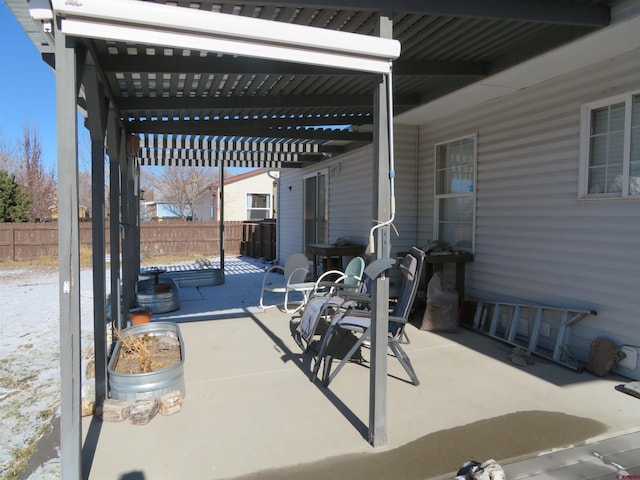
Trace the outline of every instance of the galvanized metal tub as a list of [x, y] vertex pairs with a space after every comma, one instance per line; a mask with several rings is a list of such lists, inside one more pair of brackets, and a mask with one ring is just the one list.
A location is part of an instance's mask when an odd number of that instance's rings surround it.
[[166, 292], [155, 292], [153, 288], [154, 283], [154, 279], [145, 279], [138, 281], [137, 288], [137, 302], [139, 306], [152, 311], [152, 313], [162, 313], [174, 311], [180, 308], [178, 292], [178, 287], [174, 280], [168, 277], [160, 276], [158, 280], [162, 283], [170, 283], [170, 289]]
[[173, 279], [180, 287], [216, 286], [224, 283], [224, 271], [219, 268], [207, 268], [203, 269], [178, 270], [166, 272], [163, 276]]
[[123, 400], [132, 403], [140, 394], [149, 393], [159, 400], [164, 394], [178, 390], [185, 397], [184, 367], [185, 353], [183, 341], [178, 324], [169, 322], [154, 322], [130, 327], [121, 333], [140, 336], [146, 333], [157, 337], [168, 336], [177, 336], [181, 352], [181, 359], [179, 363], [158, 371], [146, 373], [132, 374], [124, 374], [115, 371], [122, 343], [118, 340], [108, 365], [108, 371], [110, 394], [112, 399]]

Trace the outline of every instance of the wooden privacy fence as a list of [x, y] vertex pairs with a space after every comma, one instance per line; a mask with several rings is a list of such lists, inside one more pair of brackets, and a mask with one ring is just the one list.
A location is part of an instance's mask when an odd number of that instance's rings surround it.
[[[141, 223], [141, 253], [148, 256], [167, 255], [188, 255], [217, 256], [220, 251], [220, 241], [219, 222], [185, 222], [174, 221], [166, 223], [146, 222]], [[31, 260], [43, 257], [58, 257], [58, 225], [54, 222], [48, 223], [0, 223], [0, 261], [20, 261]], [[225, 254], [239, 255], [243, 232], [243, 221], [228, 221], [224, 223], [225, 233]], [[91, 250], [92, 226], [90, 222], [81, 222], [80, 227], [80, 246]], [[106, 234], [106, 251], [109, 252], [109, 229], [107, 225]]]

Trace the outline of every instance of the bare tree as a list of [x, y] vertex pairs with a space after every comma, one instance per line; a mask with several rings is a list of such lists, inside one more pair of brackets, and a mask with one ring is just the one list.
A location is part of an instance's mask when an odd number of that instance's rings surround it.
[[16, 166], [16, 160], [14, 152], [5, 141], [3, 135], [3, 133], [0, 129], [0, 171], [4, 171], [15, 174], [17, 169]]
[[51, 209], [56, 203], [56, 179], [55, 172], [53, 168], [46, 172], [42, 163], [42, 152], [36, 129], [31, 130], [26, 123], [23, 130], [23, 138], [18, 148], [17, 157], [19, 164], [19, 170], [17, 176], [21, 184], [30, 192], [33, 201], [30, 208], [29, 217], [29, 221], [41, 221], [51, 217]]
[[187, 219], [192, 217], [192, 210], [194, 202], [198, 193], [204, 188], [217, 180], [218, 176], [217, 172], [213, 168], [205, 167], [165, 167], [155, 180], [154, 185], [155, 200], [167, 202], [167, 208], [182, 219]]
[[159, 182], [157, 176], [153, 174], [151, 170], [146, 167], [140, 167], [140, 175], [139, 179], [141, 200], [149, 201], [155, 199], [154, 191], [156, 186]]
[[[91, 172], [86, 170], [81, 170], [78, 174], [78, 181], [79, 201], [80, 207], [84, 207], [91, 211], [92, 207], [92, 179]], [[93, 211], [90, 215], [93, 216]]]
[[89, 134], [86, 130], [79, 130], [78, 152], [79, 164], [78, 180], [79, 202], [80, 206], [89, 209], [92, 217], [94, 213], [92, 210], [92, 168], [91, 141]]

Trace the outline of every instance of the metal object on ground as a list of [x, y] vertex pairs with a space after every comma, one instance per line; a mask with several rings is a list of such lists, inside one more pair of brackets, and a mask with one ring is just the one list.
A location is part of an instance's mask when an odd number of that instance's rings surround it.
[[147, 333], [152, 336], [160, 337], [177, 336], [180, 348], [180, 362], [161, 370], [145, 373], [127, 374], [115, 372], [122, 342], [118, 341], [108, 365], [108, 369], [110, 393], [112, 399], [132, 402], [142, 394], [151, 394], [159, 400], [164, 395], [171, 392], [180, 391], [185, 397], [184, 368], [185, 357], [184, 344], [179, 327], [176, 323], [166, 322], [153, 322], [124, 329], [123, 334], [141, 336]]
[[164, 292], [156, 292], [154, 289], [154, 279], [147, 279], [139, 281], [137, 287], [137, 302], [138, 306], [149, 310], [153, 313], [162, 313], [174, 311], [180, 308], [178, 293], [178, 288], [174, 280], [163, 276], [159, 278], [161, 282], [170, 284], [169, 290]]
[[211, 286], [220, 285], [224, 283], [224, 271], [219, 268], [208, 268], [206, 269], [194, 269], [170, 271], [167, 272], [162, 276], [173, 279], [179, 287], [188, 287]]
[[515, 346], [524, 348], [529, 352], [576, 370], [583, 368], [570, 353], [568, 348], [570, 328], [589, 315], [597, 315], [596, 310], [585, 310], [538, 305], [534, 305], [478, 300], [472, 326], [475, 330]]

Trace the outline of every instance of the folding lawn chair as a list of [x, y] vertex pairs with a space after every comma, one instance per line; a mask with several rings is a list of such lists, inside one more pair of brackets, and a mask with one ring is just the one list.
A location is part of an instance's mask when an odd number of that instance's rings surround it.
[[[321, 363], [323, 364], [322, 383], [327, 386], [364, 343], [370, 339], [371, 331], [371, 310], [358, 308], [358, 305], [371, 302], [370, 295], [365, 295], [349, 303], [345, 303], [345, 308], [340, 308], [338, 313], [334, 315], [329, 326], [322, 337], [319, 350], [313, 370], [313, 378], [317, 377]], [[413, 247], [400, 263], [399, 268], [403, 276], [403, 280], [398, 299], [389, 315], [388, 345], [415, 385], [419, 385], [419, 381], [407, 355], [400, 345], [408, 343], [408, 339], [404, 330], [413, 306], [419, 283], [424, 262], [424, 252]], [[332, 338], [338, 333], [350, 332], [360, 336], [332, 373], [331, 371], [333, 360], [331, 349]], [[366, 267], [365, 275], [369, 274]]]
[[[363, 273], [365, 268], [364, 258], [354, 257], [348, 264], [344, 272], [337, 270], [330, 270], [324, 273], [318, 278], [314, 289], [304, 309], [301, 319], [293, 333], [296, 342], [305, 352], [309, 347], [315, 335], [322, 318], [326, 317], [333, 309], [345, 303], [342, 295], [349, 293], [361, 293], [364, 285]], [[331, 282], [327, 278], [336, 277]]]

